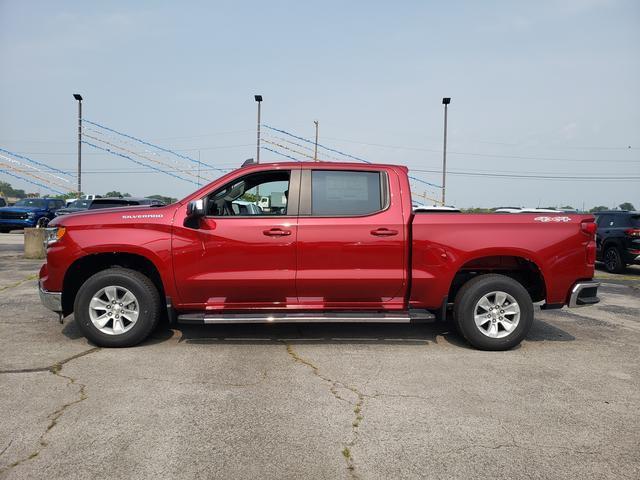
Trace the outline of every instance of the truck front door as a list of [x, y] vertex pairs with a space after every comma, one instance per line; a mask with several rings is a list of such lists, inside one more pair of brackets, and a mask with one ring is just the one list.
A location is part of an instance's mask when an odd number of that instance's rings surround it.
[[[204, 197], [207, 213], [196, 225], [186, 222], [186, 204], [176, 214], [172, 239], [173, 265], [176, 284], [181, 303], [196, 309], [225, 310], [252, 308], [283, 308], [296, 302], [295, 281], [298, 195], [300, 180], [300, 169], [288, 169], [265, 170], [237, 177]], [[283, 196], [285, 205], [278, 207], [258, 207], [260, 197], [270, 195]]]

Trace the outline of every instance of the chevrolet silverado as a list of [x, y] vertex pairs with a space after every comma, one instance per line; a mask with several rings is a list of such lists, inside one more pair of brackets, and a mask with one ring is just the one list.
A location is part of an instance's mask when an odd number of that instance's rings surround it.
[[[163, 316], [170, 321], [202, 324], [300, 322], [409, 322], [450, 316], [459, 333], [477, 349], [504, 350], [521, 343], [532, 326], [535, 302], [545, 309], [584, 306], [597, 303], [598, 282], [593, 281], [596, 225], [592, 215], [559, 213], [507, 215], [413, 211], [407, 168], [403, 166], [321, 162], [305, 163], [250, 164], [221, 177], [175, 204], [90, 211], [56, 218], [48, 225], [46, 262], [41, 268], [39, 286], [42, 303], [63, 317], [72, 313], [81, 332], [96, 345], [113, 347], [134, 346], [147, 338]], [[265, 196], [276, 198], [283, 206], [261, 208], [256, 201]], [[257, 208], [246, 209], [247, 201]]]

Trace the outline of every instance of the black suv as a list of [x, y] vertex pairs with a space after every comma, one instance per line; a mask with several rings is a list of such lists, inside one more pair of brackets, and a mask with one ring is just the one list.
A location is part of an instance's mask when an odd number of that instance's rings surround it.
[[606, 270], [612, 273], [622, 273], [628, 264], [640, 264], [640, 212], [616, 210], [618, 211], [604, 211], [596, 213], [597, 231], [596, 239], [597, 251], [596, 258], [604, 263]]

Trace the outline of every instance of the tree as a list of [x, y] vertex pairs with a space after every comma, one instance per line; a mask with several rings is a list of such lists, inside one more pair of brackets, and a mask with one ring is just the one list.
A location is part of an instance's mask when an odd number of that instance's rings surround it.
[[561, 210], [576, 210], [573, 206], [567, 205], [565, 206], [560, 207]]
[[105, 197], [130, 197], [132, 196], [128, 193], [122, 193], [118, 191], [110, 191], [105, 194]]
[[157, 194], [153, 195], [151, 195], [147, 197], [147, 198], [159, 200], [168, 205], [177, 202], [177, 198], [170, 197]]
[[256, 194], [248, 193], [244, 193], [241, 198], [241, 200], [247, 201], [252, 203], [256, 203], [258, 201], [258, 197]]
[[6, 197], [10, 197], [25, 198], [26, 194], [24, 190], [20, 189], [14, 189], [10, 183], [6, 182], [0, 181], [0, 196]]
[[634, 211], [635, 209], [633, 205], [629, 202], [624, 202], [619, 205], [619, 207], [621, 210], [625, 210]]
[[594, 213], [609, 210], [609, 208], [605, 206], [595, 206], [589, 210], [589, 213]]
[[[68, 192], [68, 193], [56, 195], [54, 198], [62, 199], [66, 200], [71, 199], [75, 199], [79, 198], [77, 192]], [[80, 196], [82, 196], [84, 194], [81, 192]]]

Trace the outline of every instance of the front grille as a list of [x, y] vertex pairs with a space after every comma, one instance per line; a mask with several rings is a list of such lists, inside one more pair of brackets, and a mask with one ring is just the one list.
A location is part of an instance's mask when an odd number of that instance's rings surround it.
[[27, 213], [17, 212], [10, 212], [4, 211], [6, 212], [0, 212], [0, 219], [14, 219], [23, 220], [28, 218], [28, 214]]

